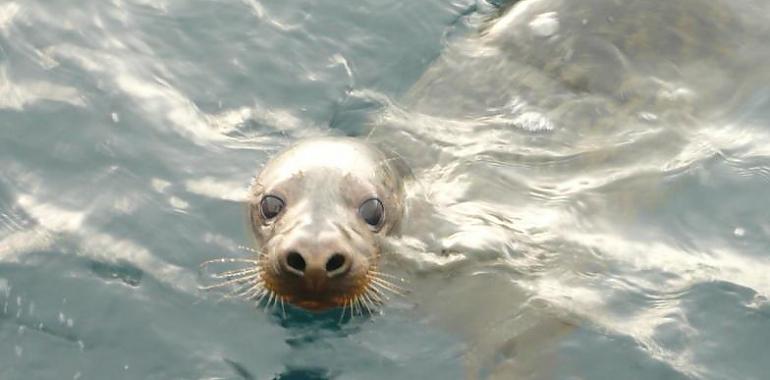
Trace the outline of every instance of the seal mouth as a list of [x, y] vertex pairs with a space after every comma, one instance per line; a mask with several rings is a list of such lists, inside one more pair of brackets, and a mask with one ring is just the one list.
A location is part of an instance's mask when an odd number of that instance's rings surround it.
[[393, 282], [403, 280], [394, 276], [378, 271], [376, 266], [372, 266], [364, 274], [348, 280], [341, 286], [330, 286], [311, 289], [306, 286], [286, 283], [269, 271], [263, 272], [261, 277], [265, 288], [276, 295], [281, 301], [309, 311], [319, 312], [335, 308], [343, 308], [343, 313], [349, 308], [352, 314], [359, 314], [365, 312], [372, 313], [392, 296], [403, 296], [406, 290]]
[[309, 289], [302, 285], [289, 284], [279, 275], [270, 270], [266, 270], [267, 261], [261, 257], [257, 259], [222, 258], [206, 261], [200, 265], [202, 271], [206, 272], [212, 266], [234, 264], [243, 266], [239, 268], [212, 272], [209, 276], [215, 280], [214, 284], [200, 287], [201, 290], [223, 289], [228, 296], [253, 301], [267, 309], [280, 304], [283, 309], [287, 303], [309, 311], [318, 312], [341, 307], [343, 315], [348, 308], [352, 314], [372, 313], [392, 296], [404, 296], [407, 290], [395, 283], [405, 281], [401, 278], [379, 271], [376, 266], [370, 266], [365, 273], [339, 286], [327, 286], [321, 289]]

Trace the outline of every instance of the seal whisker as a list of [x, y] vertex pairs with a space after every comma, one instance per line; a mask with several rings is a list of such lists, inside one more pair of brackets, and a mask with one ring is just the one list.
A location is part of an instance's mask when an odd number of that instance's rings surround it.
[[368, 309], [368, 306], [372, 306], [367, 303], [366, 293], [364, 292], [362, 292], [358, 294], [355, 297], [361, 301], [362, 305]]
[[353, 311], [352, 298], [348, 298], [346, 301], [346, 305], [351, 319], [353, 316]]
[[359, 295], [357, 298], [360, 306], [362, 315], [363, 315], [365, 311], [367, 314], [371, 314], [371, 310], [369, 306], [367, 304], [365, 299]]
[[258, 255], [260, 255], [264, 253], [265, 252], [254, 249], [253, 248], [241, 245], [238, 245], [235, 247], [241, 250], [257, 254]]
[[249, 276], [241, 277], [234, 279], [230, 280], [211, 285], [199, 287], [200, 290], [210, 290], [214, 289], [228, 286], [236, 284], [242, 284], [259, 277], [258, 275], [253, 275]]
[[345, 308], [345, 303], [343, 303], [340, 314], [340, 317], [338, 319], [338, 324], [341, 324], [344, 316]]
[[381, 296], [377, 294], [376, 290], [370, 287], [368, 288], [367, 288], [365, 293], [367, 297], [368, 297], [374, 302], [379, 305], [379, 304], [383, 304], [383, 300]]
[[257, 281], [246, 285], [252, 285], [244, 290], [239, 291], [234, 295], [236, 296], [244, 298], [248, 300], [252, 298], [261, 291], [264, 287], [264, 283], [261, 281]]
[[367, 292], [362, 292], [359, 296], [363, 301], [363, 302], [371, 308], [374, 308], [376, 304], [377, 303], [372, 302], [372, 300], [369, 296], [368, 298]]
[[268, 311], [269, 306], [273, 297], [274, 297], [274, 293], [273, 291], [269, 291], [267, 294], [267, 299], [265, 300], [264, 309], [266, 311]]
[[259, 297], [265, 292], [264, 288], [260, 285], [259, 287], [254, 287], [255, 289], [243, 295], [243, 298], [247, 300], [253, 300]]
[[378, 283], [373, 281], [372, 284], [375, 287], [384, 292], [389, 292], [396, 295], [401, 296], [405, 296], [405, 295], [401, 290], [394, 288], [391, 287], [387, 284]]
[[380, 298], [381, 302], [383, 297], [387, 300], [391, 300], [390, 299], [386, 293], [377, 286], [378, 285], [370, 281], [367, 285], [367, 291], [371, 292], [372, 294], [376, 295]]
[[283, 318], [285, 319], [287, 315], [286, 314], [284, 299], [283, 297], [278, 297], [280, 298], [280, 302], [282, 313]]
[[219, 258], [205, 261], [200, 264], [200, 267], [204, 267], [211, 264], [228, 263], [244, 263], [257, 264], [257, 265], [261, 264], [259, 260], [240, 258]]
[[362, 304], [360, 296], [355, 296], [355, 298], [354, 299], [358, 309], [359, 315], [363, 315], [364, 313], [364, 305]]
[[367, 313], [371, 315], [376, 307], [372, 304], [370, 298], [369, 300], [364, 292], [360, 297], [363, 303], [367, 310]]
[[385, 303], [383, 303], [381, 298], [377, 297], [376, 299], [371, 293], [368, 293], [367, 296], [369, 296], [372, 300], [378, 307], [376, 310], [377, 313], [381, 315], [383, 312], [383, 310], [382, 305]]
[[362, 307], [362, 315], [364, 314], [364, 310], [367, 314], [371, 314], [371, 310], [369, 306], [368, 306], [363, 298], [360, 298], [359, 301]]
[[370, 302], [373, 307], [382, 303], [372, 297], [370, 292], [368, 291], [363, 294], [364, 298]]
[[242, 293], [248, 291], [251, 287], [253, 282], [249, 281], [245, 281], [234, 286], [234, 288], [228, 293], [230, 294], [226, 294], [226, 297], [237, 297]]
[[253, 268], [233, 270], [217, 273], [213, 274], [212, 277], [220, 279], [225, 278], [231, 279], [237, 277], [241, 277], [257, 273], [261, 273], [263, 272], [262, 268], [257, 267], [253, 267]]
[[405, 289], [386, 280], [375, 277], [371, 277], [371, 283], [380, 287], [380, 288], [388, 290], [392, 292], [403, 296], [407, 289]]
[[380, 289], [373, 286], [369, 289], [378, 297], [380, 297], [381, 302], [385, 302], [381, 300], [383, 298], [388, 301], [390, 300], [390, 297], [381, 290]]
[[265, 298], [269, 293], [270, 291], [268, 290], [263, 291], [265, 292], [260, 293], [258, 297], [255, 297], [255, 302], [258, 308]]
[[401, 282], [407, 282], [401, 277], [386, 273], [375, 270], [370, 270], [369, 273], [370, 274], [377, 277], [383, 277], [391, 279], [400, 281]]
[[378, 276], [371, 276], [370, 279], [373, 283], [374, 282], [381, 284], [387, 285], [396, 289], [404, 291], [406, 289], [400, 286], [395, 284], [391, 281], [387, 279], [382, 278]]

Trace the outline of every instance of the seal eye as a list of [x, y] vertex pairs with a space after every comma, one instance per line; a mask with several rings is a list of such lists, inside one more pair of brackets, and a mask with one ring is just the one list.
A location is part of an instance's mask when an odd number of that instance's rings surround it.
[[260, 202], [260, 210], [262, 215], [265, 220], [273, 219], [281, 212], [285, 204], [283, 200], [275, 196], [271, 195], [265, 195]]
[[383, 219], [384, 211], [384, 207], [382, 203], [379, 199], [375, 198], [371, 198], [363, 202], [359, 208], [359, 213], [366, 223], [373, 227], [376, 227], [380, 225]]

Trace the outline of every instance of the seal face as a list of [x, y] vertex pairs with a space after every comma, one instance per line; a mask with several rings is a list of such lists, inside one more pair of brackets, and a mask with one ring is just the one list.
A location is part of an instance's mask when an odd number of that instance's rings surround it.
[[301, 142], [280, 153], [269, 162], [257, 177], [252, 188], [249, 204], [249, 215], [251, 226], [261, 250], [258, 260], [263, 286], [279, 299], [306, 309], [317, 310], [352, 305], [356, 302], [379, 302], [380, 295], [373, 283], [379, 281], [377, 269], [382, 237], [396, 231], [404, 210], [402, 176], [389, 158], [380, 150], [362, 141], [348, 138], [320, 138]]

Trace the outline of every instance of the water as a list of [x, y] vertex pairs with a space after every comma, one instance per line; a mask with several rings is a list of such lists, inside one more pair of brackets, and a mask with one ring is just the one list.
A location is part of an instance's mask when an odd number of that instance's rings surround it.
[[[41, 0], [0, 2], [0, 378], [253, 379], [529, 378], [590, 379], [761, 379], [769, 369], [765, 347], [770, 335], [770, 199], [767, 195], [770, 169], [770, 103], [766, 16], [770, 11], [762, 1], [716, 2], [637, 2], [618, 9], [605, 0], [565, 3], [545, 0], [523, 3], [491, 27], [487, 22], [497, 11], [493, 4], [473, 1], [241, 1], [123, 0], [86, 2]], [[242, 202], [251, 179], [272, 153], [298, 139], [333, 134], [363, 135], [395, 148], [412, 165], [417, 181], [409, 188], [415, 203], [406, 235], [394, 240], [384, 267], [407, 280], [410, 293], [383, 306], [383, 314], [342, 320], [336, 312], [317, 315], [294, 309], [263, 311], [247, 303], [199, 291], [198, 263], [218, 257], [248, 257], [251, 243]]]

